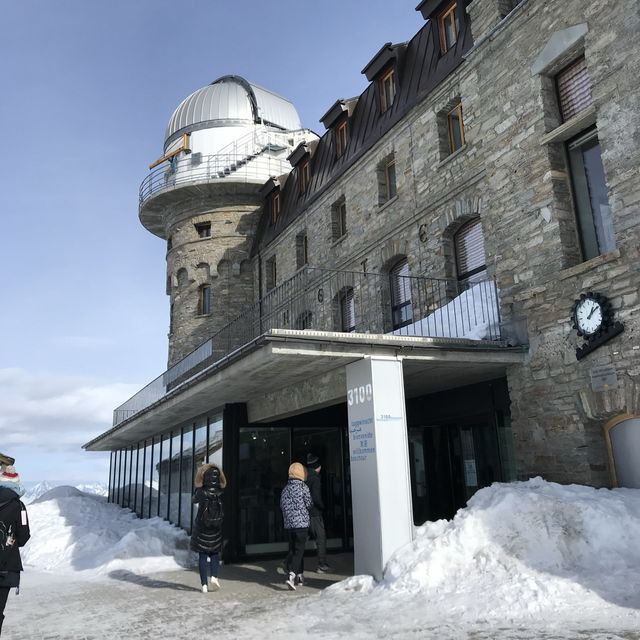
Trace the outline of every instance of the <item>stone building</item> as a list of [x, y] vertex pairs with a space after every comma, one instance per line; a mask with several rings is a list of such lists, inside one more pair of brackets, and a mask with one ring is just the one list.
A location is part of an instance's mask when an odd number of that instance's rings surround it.
[[[330, 547], [352, 546], [351, 466], [376, 448], [354, 441], [346, 368], [363, 357], [401, 361], [413, 522], [452, 516], [479, 487], [539, 475], [556, 482], [640, 487], [639, 184], [639, 76], [629, 71], [639, 60], [640, 11], [636, 0], [423, 0], [417, 8], [426, 23], [408, 42], [384, 44], [362, 70], [370, 84], [360, 96], [337, 100], [320, 119], [326, 130], [320, 137], [302, 128], [291, 102], [231, 75], [195, 92], [179, 106], [168, 125], [163, 155], [140, 189], [140, 218], [145, 227], [167, 242], [167, 292], [172, 303], [168, 370], [114, 412], [114, 428], [84, 446], [90, 450], [111, 450], [110, 498], [144, 516], [159, 514], [189, 529], [194, 513], [187, 498], [193, 488], [180, 467], [173, 487], [159, 476], [182, 461], [190, 469], [206, 458], [219, 461], [230, 479], [226, 521], [229, 558], [281, 550], [284, 545], [277, 501], [288, 464], [313, 450], [323, 461]], [[374, 386], [365, 393], [385, 394]]]

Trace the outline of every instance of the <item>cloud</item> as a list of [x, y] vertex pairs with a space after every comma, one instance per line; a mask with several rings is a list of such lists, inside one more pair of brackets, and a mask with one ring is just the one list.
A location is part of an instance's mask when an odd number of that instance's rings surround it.
[[3, 451], [14, 446], [35, 451], [78, 451], [83, 444], [111, 427], [113, 409], [119, 405], [139, 389], [137, 385], [57, 374], [50, 372], [32, 372], [18, 368], [0, 369], [0, 446]]

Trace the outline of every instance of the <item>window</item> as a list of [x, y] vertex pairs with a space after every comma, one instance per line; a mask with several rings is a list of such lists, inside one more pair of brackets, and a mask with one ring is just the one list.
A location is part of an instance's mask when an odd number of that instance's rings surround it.
[[347, 288], [340, 293], [340, 331], [345, 332], [351, 332], [355, 331], [355, 303], [354, 292], [352, 288]]
[[347, 219], [346, 202], [343, 196], [342, 198], [332, 205], [332, 240], [337, 240], [345, 235], [347, 231]]
[[486, 263], [484, 239], [480, 217], [474, 219], [464, 224], [454, 235], [454, 244], [457, 278], [460, 285], [460, 290], [464, 290], [471, 284], [486, 278]]
[[336, 154], [338, 158], [343, 155], [346, 149], [347, 143], [347, 131], [348, 124], [346, 120], [344, 120], [336, 126], [335, 132], [335, 136]]
[[448, 121], [448, 131], [450, 152], [453, 153], [462, 147], [465, 143], [462, 109], [462, 105], [460, 100], [457, 101], [451, 112], [450, 110], [447, 117]]
[[457, 3], [453, 2], [444, 9], [438, 16], [438, 23], [440, 43], [441, 53], [445, 53], [455, 45], [458, 39], [459, 29], [459, 24], [457, 16]]
[[396, 181], [396, 173], [395, 158], [392, 154], [380, 163], [378, 170], [379, 194], [379, 207], [394, 198], [397, 194]]
[[299, 184], [300, 194], [304, 194], [308, 190], [310, 179], [310, 164], [309, 160], [304, 160], [300, 165], [298, 170], [299, 180]]
[[276, 223], [280, 213], [280, 192], [276, 192], [271, 195], [269, 204], [270, 216], [270, 222], [272, 225]]
[[211, 237], [211, 222], [204, 222], [202, 223], [198, 223], [194, 225], [197, 233], [200, 238], [207, 238]]
[[173, 244], [172, 243], [172, 236], [170, 236], [167, 241], [167, 252], [171, 251], [172, 249]]
[[276, 285], [277, 276], [276, 265], [276, 258], [277, 257], [273, 256], [266, 261], [266, 287], [267, 291], [273, 289]]
[[295, 325], [295, 329], [300, 330], [304, 330], [312, 328], [312, 312], [307, 310], [303, 312], [296, 318]]
[[393, 68], [382, 75], [379, 81], [380, 95], [381, 113], [385, 112], [393, 105], [395, 94], [395, 73]]
[[572, 184], [583, 256], [587, 260], [615, 249], [615, 238], [612, 218], [609, 205], [607, 188], [599, 143], [596, 129], [592, 129], [568, 143], [568, 152]]
[[299, 269], [308, 264], [308, 237], [305, 231], [296, 236], [296, 264], [298, 269]]
[[558, 74], [556, 80], [560, 110], [563, 121], [567, 121], [593, 104], [592, 91], [592, 85], [587, 70], [586, 61], [583, 56]]
[[412, 323], [411, 285], [409, 274], [409, 267], [406, 257], [401, 259], [394, 265], [390, 271], [391, 304], [392, 310], [392, 324], [394, 330], [408, 325]]
[[211, 313], [211, 287], [208, 285], [202, 285], [199, 289], [198, 315], [207, 315]]

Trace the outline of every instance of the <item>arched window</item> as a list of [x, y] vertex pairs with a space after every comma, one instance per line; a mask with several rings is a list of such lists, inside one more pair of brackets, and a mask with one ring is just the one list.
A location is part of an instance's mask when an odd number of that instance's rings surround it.
[[199, 290], [198, 315], [207, 315], [211, 313], [211, 287], [208, 285], [202, 285]]
[[339, 297], [340, 311], [340, 330], [343, 332], [354, 332], [356, 327], [355, 314], [355, 301], [353, 288], [349, 287], [342, 290]]
[[454, 235], [454, 248], [455, 252], [457, 277], [462, 289], [466, 289], [473, 283], [486, 279], [486, 262], [484, 240], [480, 217], [477, 217], [464, 224]]
[[412, 324], [411, 283], [407, 258], [405, 257], [396, 262], [390, 270], [390, 282], [392, 314], [392, 322], [394, 330]]

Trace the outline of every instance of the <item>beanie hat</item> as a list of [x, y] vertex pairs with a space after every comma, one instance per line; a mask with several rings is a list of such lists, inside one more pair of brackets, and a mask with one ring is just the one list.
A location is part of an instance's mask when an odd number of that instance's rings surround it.
[[0, 478], [0, 482], [7, 483], [14, 483], [19, 486], [20, 482], [20, 478], [19, 475], [13, 466], [9, 465], [1, 467]]
[[316, 468], [319, 464], [319, 457], [312, 453], [308, 453], [307, 456], [307, 465]]
[[12, 465], [15, 463], [15, 459], [13, 457], [0, 453], [0, 465], [4, 466], [7, 465]]
[[288, 471], [288, 475], [289, 479], [296, 479], [304, 481], [306, 478], [306, 471], [304, 467], [301, 463], [295, 463], [291, 464]]

